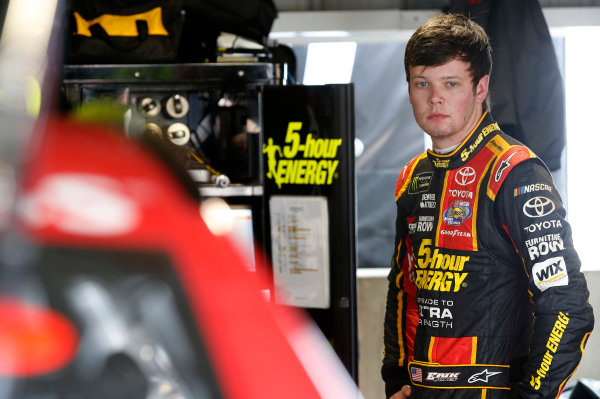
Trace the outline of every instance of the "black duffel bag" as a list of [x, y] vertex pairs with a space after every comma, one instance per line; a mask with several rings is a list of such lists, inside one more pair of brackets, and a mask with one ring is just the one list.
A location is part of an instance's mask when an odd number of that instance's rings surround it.
[[97, 63], [153, 63], [176, 61], [184, 22], [184, 14], [181, 0], [72, 0], [69, 9], [69, 35], [67, 39], [66, 62], [74, 64]]
[[272, 0], [183, 0], [183, 6], [188, 16], [188, 24], [210, 28], [220, 32], [226, 32], [238, 35], [255, 41], [262, 44], [265, 44], [273, 23], [278, 13], [275, 5]]
[[220, 33], [225, 32], [240, 36], [266, 46], [267, 39], [277, 14], [277, 10], [272, 0], [183, 0], [183, 6], [186, 14], [186, 18], [180, 51], [180, 60], [188, 62], [197, 62], [214, 61], [216, 54], [216, 41]]

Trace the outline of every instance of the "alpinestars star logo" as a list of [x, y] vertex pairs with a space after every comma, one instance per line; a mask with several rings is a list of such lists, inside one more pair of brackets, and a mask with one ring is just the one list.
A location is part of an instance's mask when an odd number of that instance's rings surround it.
[[473, 375], [468, 379], [468, 382], [472, 384], [479, 381], [483, 382], [488, 383], [489, 377], [493, 376], [497, 374], [500, 374], [500, 372], [490, 372], [486, 369], [481, 372]]
[[517, 150], [507, 158], [504, 160], [502, 160], [495, 175], [494, 180], [495, 182], [499, 182], [504, 171], [506, 169], [511, 166], [510, 162], [509, 162], [513, 156], [517, 154], [521, 150]]

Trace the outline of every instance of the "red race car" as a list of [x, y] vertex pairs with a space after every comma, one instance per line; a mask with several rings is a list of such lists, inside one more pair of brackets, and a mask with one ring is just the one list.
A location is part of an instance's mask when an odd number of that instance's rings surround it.
[[10, 228], [3, 232], [0, 256], [2, 279], [0, 306], [0, 398], [73, 398], [229, 398], [260, 399], [360, 398], [358, 389], [316, 326], [298, 309], [280, 307], [266, 300], [260, 292], [264, 285], [259, 276], [244, 267], [245, 261], [230, 240], [211, 234], [200, 216], [198, 204], [167, 166], [145, 147], [103, 127], [56, 120], [43, 121], [40, 134], [28, 152]]

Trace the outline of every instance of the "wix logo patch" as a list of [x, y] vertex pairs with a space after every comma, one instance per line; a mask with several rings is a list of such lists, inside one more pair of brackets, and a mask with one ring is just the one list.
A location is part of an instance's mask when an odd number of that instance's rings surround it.
[[532, 268], [532, 273], [535, 284], [542, 292], [551, 287], [568, 285], [568, 276], [565, 262], [563, 257], [554, 257], [538, 263], [534, 264]]

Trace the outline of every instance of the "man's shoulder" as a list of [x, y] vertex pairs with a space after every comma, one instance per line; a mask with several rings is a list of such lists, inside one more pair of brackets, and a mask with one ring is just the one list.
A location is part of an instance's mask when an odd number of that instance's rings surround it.
[[488, 146], [496, 154], [491, 168], [490, 179], [488, 187], [488, 195], [493, 200], [509, 175], [517, 165], [522, 165], [520, 168], [524, 166], [538, 164], [545, 167], [543, 163], [536, 155], [533, 151], [523, 144], [502, 132], [498, 132], [498, 134], [489, 141]]
[[[396, 201], [408, 187], [409, 189], [409, 185], [413, 180], [413, 176], [421, 160], [427, 157], [427, 153], [424, 152], [407, 162], [400, 172], [396, 184], [395, 195]], [[416, 185], [419, 182], [415, 182]]]

